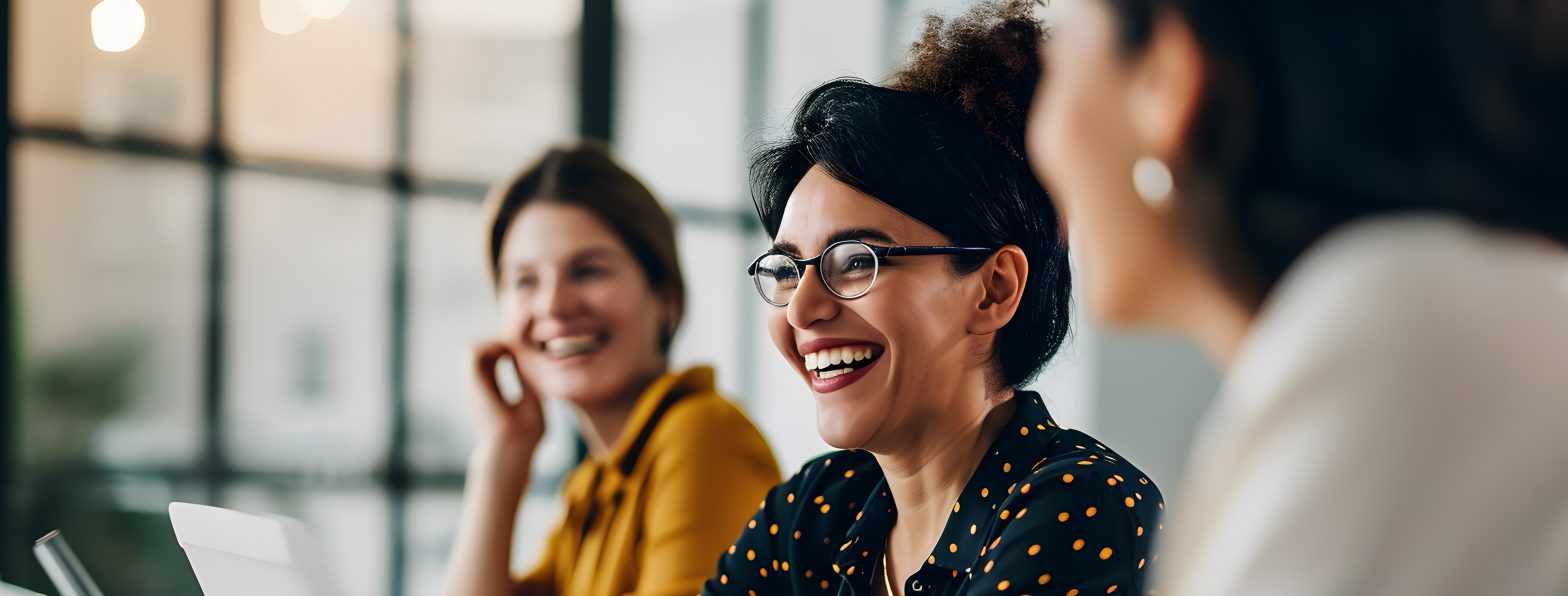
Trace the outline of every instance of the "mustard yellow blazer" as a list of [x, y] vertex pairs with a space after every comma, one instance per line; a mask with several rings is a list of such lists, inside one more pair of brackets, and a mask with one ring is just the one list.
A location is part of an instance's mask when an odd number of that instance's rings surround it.
[[713, 369], [699, 366], [678, 374], [666, 374], [651, 384], [640, 396], [626, 428], [606, 460], [587, 459], [566, 478], [563, 489], [566, 511], [535, 568], [517, 581], [517, 595], [597, 596], [695, 594], [715, 571], [716, 562], [758, 508], [768, 489], [782, 480], [775, 459], [761, 434], [736, 407], [715, 391]]

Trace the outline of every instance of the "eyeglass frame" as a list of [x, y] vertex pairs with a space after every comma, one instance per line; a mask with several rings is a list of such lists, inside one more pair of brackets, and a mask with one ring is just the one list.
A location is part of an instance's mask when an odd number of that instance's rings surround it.
[[[853, 238], [832, 243], [816, 256], [808, 259], [801, 259], [780, 252], [768, 251], [755, 258], [747, 268], [747, 274], [752, 277], [756, 289], [765, 302], [775, 307], [782, 308], [788, 306], [790, 301], [780, 304], [775, 303], [765, 296], [757, 274], [761, 260], [771, 256], [781, 256], [793, 262], [804, 278], [805, 267], [814, 267], [824, 288], [840, 299], [851, 300], [865, 296], [874, 285], [880, 273], [880, 268], [889, 257], [900, 256], [969, 255], [991, 254], [999, 249], [980, 247], [948, 246], [877, 246]], [[827, 280], [827, 276], [820, 264], [825, 255], [841, 245], [858, 244], [866, 248], [875, 258], [875, 267], [871, 280], [860, 293], [850, 296], [839, 293]]]

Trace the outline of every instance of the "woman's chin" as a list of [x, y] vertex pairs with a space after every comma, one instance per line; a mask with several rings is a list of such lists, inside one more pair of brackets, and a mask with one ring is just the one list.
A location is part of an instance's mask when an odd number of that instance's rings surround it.
[[864, 412], [846, 412], [847, 408], [824, 408], [819, 403], [817, 423], [819, 434], [826, 444], [834, 448], [847, 450], [864, 448], [879, 425], [872, 420], [867, 420]]
[[579, 408], [592, 409], [603, 406], [605, 402], [613, 400], [614, 396], [602, 386], [606, 384], [588, 374], [555, 374], [547, 383], [541, 383], [540, 390], [547, 395], [558, 398]]

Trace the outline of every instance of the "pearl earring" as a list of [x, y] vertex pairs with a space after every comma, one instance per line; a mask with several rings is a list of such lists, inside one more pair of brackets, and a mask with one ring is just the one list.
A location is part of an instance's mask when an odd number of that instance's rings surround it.
[[1155, 209], [1162, 208], [1171, 195], [1173, 188], [1173, 179], [1171, 171], [1165, 163], [1158, 159], [1150, 156], [1143, 156], [1136, 161], [1133, 168], [1133, 183], [1136, 191], [1146, 204]]

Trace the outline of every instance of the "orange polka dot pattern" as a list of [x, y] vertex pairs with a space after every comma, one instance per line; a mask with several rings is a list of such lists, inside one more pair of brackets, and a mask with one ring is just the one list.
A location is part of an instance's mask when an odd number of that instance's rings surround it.
[[[951, 508], [945, 528], [922, 565], [902, 581], [902, 594], [1145, 594], [1148, 576], [1159, 559], [1149, 548], [1160, 532], [1163, 499], [1154, 482], [1115, 452], [1084, 433], [1058, 427], [1037, 394], [1019, 391], [1013, 400], [1017, 407]], [[874, 457], [864, 451], [838, 451], [810, 461], [790, 480], [775, 487], [731, 549], [720, 557], [714, 577], [705, 584], [703, 594], [883, 594], [881, 552], [897, 517], [897, 507]]]

